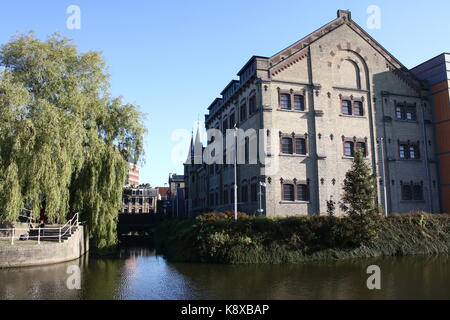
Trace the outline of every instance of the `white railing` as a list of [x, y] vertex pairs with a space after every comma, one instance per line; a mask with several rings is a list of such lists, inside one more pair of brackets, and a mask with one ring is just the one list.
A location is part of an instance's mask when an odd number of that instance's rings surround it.
[[[58, 243], [62, 243], [62, 238], [68, 235], [69, 237], [76, 231], [80, 224], [79, 221], [79, 213], [76, 213], [67, 223], [62, 226], [58, 227], [31, 227], [27, 229], [23, 228], [14, 228], [0, 229], [0, 241], [10, 241], [11, 245], [14, 245], [15, 240], [21, 240], [21, 236], [26, 236], [26, 240], [36, 240], [40, 244], [42, 240], [51, 239], [58, 239]], [[31, 235], [29, 234], [34, 231], [35, 234], [37, 231], [37, 235]], [[2, 236], [3, 233], [6, 236]]]

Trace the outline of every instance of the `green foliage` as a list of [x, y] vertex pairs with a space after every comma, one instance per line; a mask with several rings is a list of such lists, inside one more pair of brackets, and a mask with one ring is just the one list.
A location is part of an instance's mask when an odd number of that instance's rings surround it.
[[376, 203], [377, 194], [376, 183], [376, 175], [372, 173], [371, 168], [365, 160], [361, 150], [356, 151], [353, 163], [352, 169], [347, 172], [343, 188], [344, 193], [342, 197], [341, 209], [349, 215], [350, 219], [351, 228], [359, 231], [354, 234], [356, 241], [363, 244], [369, 244], [375, 240], [380, 230], [380, 224], [379, 209]]
[[198, 217], [194, 220], [167, 220], [159, 227], [155, 237], [157, 248], [171, 260], [176, 261], [219, 263], [279, 263], [300, 261], [329, 250], [352, 250], [372, 243], [373, 239], [377, 239], [378, 234], [363, 235], [366, 230], [377, 230], [372, 227], [361, 231], [360, 226], [353, 217], [318, 216], [281, 218], [242, 217], [235, 223], [232, 214], [208, 214]]
[[18, 35], [0, 48], [0, 221], [15, 221], [23, 204], [31, 205], [35, 213], [43, 208], [50, 223], [64, 223], [72, 213], [81, 212], [81, 218], [89, 224], [96, 246], [105, 247], [113, 245], [116, 241], [116, 224], [121, 198], [121, 194], [127, 171], [127, 159], [132, 156], [137, 162], [142, 155], [144, 129], [141, 115], [136, 106], [122, 103], [121, 99], [111, 98], [106, 64], [98, 52], [79, 53], [70, 40], [55, 35], [43, 42], [31, 35]]
[[361, 151], [359, 149], [355, 154], [352, 169], [347, 172], [343, 188], [344, 193], [342, 197], [341, 209], [346, 212], [350, 216], [359, 216], [374, 213], [378, 213], [378, 208], [375, 203], [377, 195], [376, 184], [376, 175], [372, 173], [370, 166], [367, 164]]

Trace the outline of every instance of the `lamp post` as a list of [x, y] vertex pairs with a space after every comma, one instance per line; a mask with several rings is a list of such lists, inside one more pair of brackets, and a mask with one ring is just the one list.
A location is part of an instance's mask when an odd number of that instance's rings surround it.
[[263, 186], [264, 188], [266, 187], [266, 183], [260, 181], [259, 186], [259, 209], [257, 211], [258, 216], [263, 214], [264, 213], [264, 209], [262, 207], [262, 190]]
[[384, 138], [380, 138], [378, 139], [380, 148], [382, 164], [383, 172], [383, 185], [384, 203], [384, 207], [385, 215], [387, 218], [388, 214], [388, 207], [387, 200], [388, 202], [387, 195], [387, 188], [386, 173], [386, 169], [384, 153]]

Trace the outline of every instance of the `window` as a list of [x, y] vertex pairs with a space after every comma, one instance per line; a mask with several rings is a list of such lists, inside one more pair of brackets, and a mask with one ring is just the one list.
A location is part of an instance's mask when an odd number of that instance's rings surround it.
[[354, 157], [354, 143], [349, 141], [348, 141], [344, 143], [344, 155], [348, 157]]
[[241, 188], [241, 201], [244, 202], [248, 202], [248, 185], [247, 187], [246, 185]]
[[415, 106], [399, 105], [397, 105], [395, 111], [396, 109], [396, 119], [399, 120], [412, 121], [416, 121], [417, 119], [417, 115], [416, 108]]
[[412, 194], [411, 186], [409, 185], [403, 185], [402, 188], [402, 200], [407, 201], [411, 201], [413, 199]]
[[355, 101], [354, 104], [354, 115], [357, 116], [363, 116], [364, 114], [363, 109], [363, 105], [361, 101]]
[[402, 200], [405, 201], [423, 201], [423, 186], [420, 184], [416, 184], [410, 183], [412, 184], [403, 184], [401, 188], [402, 192]]
[[413, 200], [419, 201], [423, 200], [423, 189], [421, 185], [414, 185], [413, 188]]
[[235, 188], [236, 187], [232, 186], [230, 188], [230, 200], [233, 204], [235, 200], [234, 197], [235, 199], [235, 192], [234, 194], [235, 190]]
[[256, 183], [252, 183], [251, 185], [250, 192], [251, 202], [257, 202], [257, 185]]
[[299, 95], [294, 95], [294, 110], [300, 111], [304, 111], [305, 110], [304, 97], [305, 96]]
[[356, 150], [357, 150], [361, 151], [364, 156], [366, 156], [367, 155], [366, 144], [365, 142], [357, 142], [356, 145]]
[[293, 201], [295, 200], [294, 189], [294, 185], [292, 184], [284, 184], [283, 187], [283, 200], [286, 201]]
[[249, 146], [250, 148], [249, 143], [249, 137], [245, 137], [245, 164], [249, 164], [249, 151], [250, 153]]
[[256, 111], [256, 97], [257, 96], [253, 95], [249, 98], [249, 114], [251, 115], [255, 113]]
[[301, 184], [297, 185], [297, 200], [300, 201], [309, 201], [309, 198], [308, 185], [304, 184]]
[[419, 144], [403, 143], [399, 145], [399, 155], [400, 159], [420, 159], [420, 155]]
[[142, 214], [143, 212], [143, 210], [141, 209], [139, 209], [139, 214]]
[[222, 127], [223, 136], [225, 137], [226, 135], [226, 131], [228, 128], [228, 122], [227, 120], [229, 119], [225, 119], [223, 122]]
[[351, 101], [347, 100], [343, 100], [342, 103], [342, 114], [345, 115], [352, 115], [352, 110]]
[[242, 102], [240, 108], [240, 121], [245, 121], [246, 119], [247, 113], [246, 102]]
[[232, 130], [236, 124], [235, 118], [235, 114], [234, 112], [230, 115], [229, 120], [229, 126]]
[[224, 199], [224, 204], [228, 204], [229, 202], [228, 191], [226, 188], [223, 193], [223, 199], [224, 197], [223, 201]]
[[417, 119], [416, 112], [416, 108], [414, 107], [408, 107], [406, 113], [406, 119], [412, 121], [416, 121]]
[[291, 110], [291, 104], [290, 95], [288, 94], [281, 94], [280, 97], [280, 108], [284, 110]]
[[[402, 107], [397, 106], [396, 109], [396, 119], [401, 120], [399, 119], [403, 119], [403, 116]], [[406, 119], [406, 116], [405, 117]]]
[[287, 154], [293, 154], [293, 149], [292, 138], [282, 138], [282, 153]]
[[304, 138], [296, 138], [295, 141], [296, 142], [295, 149], [295, 153], [301, 155], [305, 155], [307, 154], [306, 145], [306, 139]]

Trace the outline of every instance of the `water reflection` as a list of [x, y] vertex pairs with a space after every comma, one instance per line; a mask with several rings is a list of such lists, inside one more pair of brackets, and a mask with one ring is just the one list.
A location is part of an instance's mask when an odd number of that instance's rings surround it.
[[[389, 258], [335, 262], [319, 262], [294, 265], [260, 265], [238, 266], [193, 264], [176, 264], [168, 263], [161, 257], [156, 256], [153, 250], [141, 248], [127, 248], [119, 251], [115, 257], [101, 258], [86, 257], [72, 262], [50, 266], [0, 270], [0, 299], [95, 299], [99, 300], [112, 299], [252, 299], [450, 299], [450, 276], [448, 272], [450, 264], [450, 256]], [[369, 291], [366, 286], [367, 276], [366, 271], [367, 267], [374, 264], [380, 266], [382, 273], [382, 291]], [[81, 270], [81, 290], [68, 290], [66, 283], [68, 278], [67, 267], [76, 264]]]

